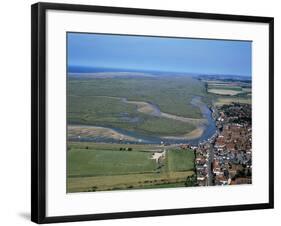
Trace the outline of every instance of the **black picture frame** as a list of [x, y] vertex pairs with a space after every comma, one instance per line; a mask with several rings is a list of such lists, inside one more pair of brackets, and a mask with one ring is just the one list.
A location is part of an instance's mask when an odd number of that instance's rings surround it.
[[[32, 5], [31, 10], [31, 15], [32, 19], [31, 24], [31, 72], [32, 102], [31, 115], [32, 119], [31, 128], [32, 132], [31, 139], [31, 221], [38, 223], [70, 222], [79, 221], [142, 217], [171, 215], [229, 211], [263, 209], [274, 208], [274, 111], [274, 40], [274, 18], [268, 17], [217, 14], [174, 11], [145, 9], [110, 7], [83, 5], [48, 3], [37, 3]], [[168, 209], [146, 211], [126, 212], [64, 216], [46, 217], [46, 10], [56, 10], [86, 12], [96, 12], [122, 14], [137, 15], [144, 15], [166, 17], [206, 19], [232, 21], [263, 23], [269, 24], [269, 110], [269, 185], [269, 203], [224, 206], [192, 208]]]

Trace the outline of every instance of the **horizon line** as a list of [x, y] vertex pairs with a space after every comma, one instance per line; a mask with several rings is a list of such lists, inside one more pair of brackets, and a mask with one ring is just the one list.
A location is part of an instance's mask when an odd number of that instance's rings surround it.
[[[248, 77], [252, 77], [252, 75], [240, 74], [226, 74], [211, 72], [212, 73], [200, 72], [192, 72], [184, 71], [186, 72], [180, 71], [167, 71], [151, 69], [139, 69], [125, 68], [121, 68], [101, 67], [93, 67], [82, 65], [68, 65], [67, 68], [67, 73], [78, 74], [94, 73], [105, 72], [146, 72], [165, 73], [173, 73], [190, 75], [194, 75], [219, 76], [233, 76]], [[95, 70], [82, 71], [78, 72], [69, 70], [70, 68], [71, 67], [83, 68], [88, 69], [93, 69]], [[99, 71], [94, 71], [97, 70]]]

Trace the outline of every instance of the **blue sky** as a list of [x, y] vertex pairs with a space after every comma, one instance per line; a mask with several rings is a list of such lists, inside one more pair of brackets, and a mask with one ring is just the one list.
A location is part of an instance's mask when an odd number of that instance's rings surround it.
[[215, 74], [251, 76], [251, 49], [252, 43], [249, 41], [235, 41], [217, 40], [199, 39], [177, 38], [166, 38], [138, 36], [116, 35], [90, 34], [82, 33], [67, 33], [68, 45], [68, 67], [104, 68], [125, 70], [156, 71], [163, 71], [185, 73], [208, 74]]

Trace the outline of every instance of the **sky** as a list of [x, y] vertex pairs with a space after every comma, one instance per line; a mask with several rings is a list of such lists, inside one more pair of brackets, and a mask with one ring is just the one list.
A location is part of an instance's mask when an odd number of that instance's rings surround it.
[[127, 71], [131, 70], [169, 72], [200, 74], [217, 74], [228, 75], [251, 76], [251, 70], [252, 41], [246, 41], [216, 40], [206, 39], [174, 38], [139, 36], [98, 34], [78, 33], [67, 33], [67, 47], [68, 63], [69, 73], [73, 68], [81, 67], [88, 68], [102, 68], [122, 70]]

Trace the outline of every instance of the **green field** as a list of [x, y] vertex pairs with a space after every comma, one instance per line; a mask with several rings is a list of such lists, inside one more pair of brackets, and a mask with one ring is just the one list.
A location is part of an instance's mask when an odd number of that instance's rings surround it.
[[194, 153], [190, 151], [174, 150], [170, 151], [168, 151], [167, 162], [167, 166], [169, 171], [177, 172], [178, 171], [184, 171], [193, 170], [194, 166], [194, 162], [189, 160], [194, 158]]
[[151, 154], [147, 152], [133, 151], [126, 151], [112, 150], [114, 151], [96, 150], [76, 149], [69, 151], [68, 158], [69, 169], [68, 174], [70, 177], [79, 176], [88, 176], [111, 175], [133, 174], [136, 173], [141, 172], [145, 173], [154, 172], [157, 166], [157, 164], [150, 158]]
[[[194, 173], [193, 169], [194, 159], [194, 153], [189, 150], [178, 150], [174, 147], [166, 147], [154, 145], [136, 145], [83, 143], [75, 142], [77, 143], [69, 143], [67, 155], [67, 173], [68, 177], [67, 184], [67, 192], [93, 191], [104, 190], [129, 189], [136, 188], [174, 187], [183, 186], [186, 178]], [[166, 154], [165, 158], [158, 162], [151, 158], [153, 153], [163, 151], [165, 147]]]

